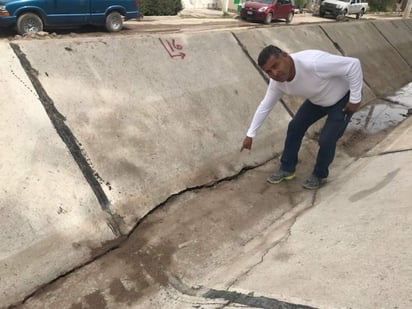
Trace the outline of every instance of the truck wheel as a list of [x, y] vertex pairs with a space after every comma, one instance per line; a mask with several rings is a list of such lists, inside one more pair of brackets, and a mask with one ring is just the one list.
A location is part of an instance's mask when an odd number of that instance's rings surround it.
[[360, 19], [363, 15], [364, 14], [364, 10], [362, 8], [360, 12], [356, 14], [356, 19]]
[[272, 13], [270, 13], [266, 15], [264, 22], [266, 24], [270, 24], [272, 20]]
[[22, 35], [30, 33], [34, 33], [39, 32], [43, 30], [43, 22], [42, 20], [37, 14], [33, 13], [23, 13], [23, 14], [19, 16], [17, 20], [16, 27], [18, 34]]
[[342, 12], [342, 16], [347, 16], [348, 11], [346, 10], [348, 9], [344, 9]]
[[116, 11], [112, 11], [114, 12], [109, 13], [107, 17], [106, 18], [106, 27], [107, 31], [112, 32], [116, 32], [120, 31], [123, 27], [123, 21], [122, 17], [120, 13]]
[[291, 12], [290, 11], [286, 19], [286, 23], [288, 24], [292, 22], [294, 16], [295, 15]]

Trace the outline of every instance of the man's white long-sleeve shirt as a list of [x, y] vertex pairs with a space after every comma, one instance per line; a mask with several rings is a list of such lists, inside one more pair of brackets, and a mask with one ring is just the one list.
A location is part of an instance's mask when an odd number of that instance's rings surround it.
[[350, 95], [349, 102], [358, 104], [361, 100], [361, 94], [363, 79], [362, 71], [360, 61], [356, 58], [333, 55], [323, 51], [317, 50], [306, 50], [299, 52], [290, 54], [293, 60], [295, 67], [295, 75], [292, 81], [280, 82], [271, 79], [265, 95], [258, 107], [256, 111], [249, 129], [246, 136], [254, 137], [268, 115], [275, 105], [284, 94], [300, 96], [310, 100], [314, 104], [325, 107], [335, 105], [350, 89]]

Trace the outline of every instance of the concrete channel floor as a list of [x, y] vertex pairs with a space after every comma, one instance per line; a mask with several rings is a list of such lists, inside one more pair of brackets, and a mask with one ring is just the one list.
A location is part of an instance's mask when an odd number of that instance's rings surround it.
[[301, 154], [301, 160], [296, 179], [279, 185], [270, 185], [264, 180], [276, 166], [277, 158], [254, 169], [245, 171], [233, 179], [224, 180], [211, 186], [185, 192], [170, 199], [142, 220], [123, 244], [97, 259], [46, 286], [30, 297], [19, 308], [205, 308], [392, 308], [412, 308], [412, 250], [411, 155], [412, 119], [408, 118], [392, 132], [376, 146], [359, 157], [350, 157], [345, 149], [358, 147], [349, 135], [339, 149], [328, 184], [318, 191], [306, 191], [301, 188], [301, 183], [310, 171], [316, 150], [313, 139], [306, 139]]
[[[335, 173], [340, 173], [327, 186], [316, 192], [301, 190], [300, 183], [308, 169], [305, 163], [296, 180], [277, 186], [266, 184], [264, 178], [274, 169], [273, 161], [243, 174], [235, 180], [222, 182], [211, 188], [201, 189], [173, 198], [146, 218], [122, 246], [54, 283], [25, 302], [23, 308], [232, 308], [227, 303], [247, 305], [251, 308], [279, 308], [279, 301], [319, 308], [410, 308], [412, 302], [410, 281], [412, 277], [411, 256], [411, 229], [412, 213], [410, 198], [410, 129], [402, 134], [395, 132], [391, 135], [400, 135], [401, 140], [355, 161], [339, 154]], [[201, 296], [211, 291], [226, 291], [219, 296], [229, 298], [209, 299]], [[230, 293], [235, 291], [250, 298], [243, 299], [239, 296], [230, 302]], [[305, 157], [313, 160], [313, 153], [307, 146], [304, 151]], [[267, 307], [259, 304], [260, 297], [266, 297]], [[401, 152], [384, 155], [378, 153], [397, 150]], [[296, 305], [289, 308], [304, 308]]]

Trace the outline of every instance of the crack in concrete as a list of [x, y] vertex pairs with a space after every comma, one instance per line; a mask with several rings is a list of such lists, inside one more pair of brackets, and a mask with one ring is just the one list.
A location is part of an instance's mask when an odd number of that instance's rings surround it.
[[124, 237], [122, 238], [118, 238], [119, 244], [112, 247], [107, 251], [103, 252], [92, 259], [72, 269], [39, 287], [30, 294], [26, 296], [23, 300], [17, 303], [13, 304], [8, 307], [8, 309], [17, 308], [18, 305], [23, 305], [31, 298], [39, 294], [49, 286], [53, 284], [59, 280], [64, 278], [79, 270], [88, 265], [101, 258], [110, 252], [120, 248], [120, 243], [124, 241]]
[[197, 186], [189, 187], [178, 192], [172, 194], [163, 201], [153, 208], [141, 218], [137, 221], [135, 225], [128, 234], [127, 238], [140, 226], [143, 221], [147, 219], [150, 215], [157, 211], [161, 209], [171, 200], [175, 198], [188, 192], [197, 191], [199, 190], [212, 188], [223, 182], [230, 181], [234, 180], [238, 178], [248, 171], [256, 169], [266, 164], [276, 158], [280, 154], [275, 154], [274, 156], [259, 164], [252, 166], [246, 166], [242, 168], [239, 172], [233, 175], [225, 177], [221, 179], [212, 182]]
[[[52, 100], [45, 91], [37, 77], [38, 73], [31, 65], [25, 55], [17, 44], [10, 43], [10, 45], [17, 56], [33, 85], [41, 102], [45, 109], [57, 132], [69, 149], [83, 174], [90, 185], [98, 200], [103, 210], [107, 211], [112, 217], [107, 223], [109, 227], [116, 236], [125, 236], [118, 239], [117, 244], [106, 251], [94, 257], [94, 258], [63, 274], [44, 285], [25, 298], [22, 303], [24, 303], [29, 299], [46, 287], [88, 265], [115, 250], [117, 250], [147, 217], [164, 206], [172, 199], [187, 192], [214, 187], [221, 182], [234, 180], [249, 170], [255, 169], [266, 164], [275, 158], [271, 158], [264, 162], [258, 165], [245, 167], [237, 174], [216, 181], [211, 183], [193, 187], [189, 187], [181, 191], [171, 195], [164, 201], [156, 206], [137, 222], [131, 231], [126, 235], [122, 235], [116, 220], [111, 213], [109, 209], [110, 203], [101, 186], [98, 180], [98, 174], [93, 170], [79, 145], [80, 144], [66, 124], [64, 122], [66, 119], [56, 108]], [[259, 261], [243, 273], [237, 278], [229, 284], [228, 289], [248, 275], [252, 270], [262, 263], [269, 252], [281, 243], [286, 241], [291, 235], [291, 230], [296, 221], [299, 216], [314, 206], [316, 201], [316, 190], [312, 197], [312, 201], [310, 206], [301, 210], [292, 217], [281, 223], [280, 227], [285, 225], [289, 226], [284, 236], [273, 243], [273, 245], [264, 251]], [[232, 33], [235, 38], [251, 62], [266, 81], [268, 83], [268, 79], [263, 73], [236, 36]], [[282, 103], [290, 115], [293, 117], [293, 113], [288, 108], [283, 100]], [[290, 211], [283, 213], [280, 219], [276, 219], [274, 223], [278, 222], [286, 215], [290, 213]], [[382, 152], [380, 155], [397, 152], [401, 151]], [[220, 291], [227, 293], [232, 293], [234, 292]]]
[[[277, 217], [272, 220], [263, 228], [254, 235], [245, 240], [240, 243], [241, 246], [244, 247], [253, 241], [257, 238], [261, 236], [264, 232], [265, 231], [269, 229], [269, 227], [270, 227], [277, 223], [283, 217], [289, 212], [291, 211], [290, 209], [284, 211]], [[290, 197], [291, 194], [287, 195]], [[289, 203], [292, 205], [293, 205], [293, 203]], [[291, 200], [291, 199], [292, 198], [288, 199]]]
[[316, 202], [317, 190], [315, 190], [313, 196], [312, 194], [312, 199], [311, 204], [307, 207], [302, 208], [304, 209], [299, 210], [289, 218], [283, 218], [292, 213], [295, 209], [294, 207], [289, 211], [285, 212], [282, 216], [274, 221], [275, 224], [279, 223], [276, 228], [281, 229], [286, 226], [286, 230], [284, 234], [281, 238], [277, 240], [268, 248], [264, 251], [258, 262], [249, 267], [246, 271], [241, 274], [227, 285], [227, 289], [231, 288], [245, 277], [254, 269], [261, 264], [262, 264], [266, 256], [269, 252], [280, 244], [288, 240], [292, 233], [291, 231], [299, 216], [303, 215], [303, 214], [314, 207]]
[[227, 289], [228, 289], [232, 288], [235, 284], [239, 283], [243, 278], [247, 276], [250, 272], [261, 264], [262, 264], [266, 256], [270, 251], [281, 243], [284, 242], [289, 238], [291, 234], [289, 229], [285, 235], [280, 239], [276, 241], [268, 248], [264, 251], [259, 261], [250, 267], [244, 272], [243, 273], [228, 284]]
[[[10, 43], [10, 45], [17, 56], [33, 85], [45, 109], [57, 132], [69, 149], [83, 174], [90, 185], [98, 200], [103, 210], [107, 210], [110, 215], [110, 203], [99, 183], [97, 179], [98, 176], [88, 162], [79, 146], [80, 144], [71, 131], [64, 122], [66, 119], [55, 107], [53, 102], [44, 89], [37, 77], [37, 73], [17, 44]], [[210, 289], [200, 296], [209, 299], [225, 299], [227, 302], [220, 308], [224, 308], [233, 303], [258, 307], [256, 308], [303, 309], [313, 309], [313, 307], [287, 303], [275, 299], [264, 297], [254, 297], [253, 294], [245, 294], [223, 290], [218, 290]], [[135, 226], [126, 237], [120, 238], [118, 244], [83, 264], [58, 277], [40, 288], [25, 298], [24, 302], [47, 286], [94, 262], [112, 251], [118, 249], [137, 228], [143, 220], [155, 211], [167, 204], [170, 199], [190, 191], [201, 189], [206, 189], [215, 186], [221, 182], [234, 180], [247, 171], [260, 167], [274, 158], [271, 158], [265, 162], [255, 166], [243, 168], [240, 172], [235, 175], [224, 178], [209, 184], [194, 187], [190, 187], [169, 196], [166, 200], [155, 207], [137, 222]], [[238, 282], [256, 267], [263, 262], [268, 253], [279, 244], [288, 240], [291, 235], [291, 230], [296, 222], [298, 217], [315, 206], [317, 190], [312, 197], [311, 205], [301, 210], [281, 224], [280, 227], [284, 225], [289, 225], [288, 229], [285, 235], [264, 251], [259, 262], [252, 266], [229, 285], [228, 289]], [[267, 78], [260, 69], [242, 45], [234, 33], [232, 33], [235, 38], [246, 54], [258, 70], [264, 79], [268, 82]], [[122, 236], [115, 219], [107, 223], [116, 236]], [[399, 152], [410, 151], [411, 149], [383, 152], [377, 155], [384, 155]], [[188, 292], [195, 289], [181, 290], [175, 287], [176, 290], [185, 295], [192, 295]], [[292, 117], [294, 116], [283, 100], [281, 102]], [[345, 53], [338, 46], [334, 46], [343, 54]], [[282, 217], [291, 212], [289, 211], [282, 214]], [[199, 304], [196, 302], [187, 302], [191, 304]], [[221, 305], [219, 303], [208, 303], [213, 304]], [[197, 292], [195, 295], [199, 296]]]
[[[262, 163], [254, 166], [247, 166], [241, 169], [237, 174], [220, 179], [211, 183], [193, 187], [190, 187], [183, 190], [170, 196], [164, 201], [156, 206], [139, 220], [137, 221], [135, 225], [127, 235], [121, 235], [116, 241], [109, 249], [94, 257], [88, 261], [62, 274], [51, 281], [42, 285], [26, 297], [21, 301], [15, 304], [10, 306], [9, 309], [14, 308], [20, 304], [24, 304], [31, 298], [40, 293], [47, 287], [51, 285], [59, 280], [64, 278], [89, 265], [101, 258], [120, 248], [136, 230], [150, 215], [159, 210], [163, 207], [171, 200], [176, 197], [191, 191], [195, 191], [201, 189], [207, 189], [212, 188], [222, 182], [234, 180], [238, 178], [245, 173], [250, 170], [258, 168], [266, 164], [279, 155], [277, 154], [272, 158], [270, 158]], [[118, 225], [114, 219], [107, 222], [109, 228], [112, 228], [111, 223]], [[177, 292], [180, 290], [176, 288]]]

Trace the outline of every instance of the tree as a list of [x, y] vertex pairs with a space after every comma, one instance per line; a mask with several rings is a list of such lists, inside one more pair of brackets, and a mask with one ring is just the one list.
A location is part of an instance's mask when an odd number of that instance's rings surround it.
[[183, 9], [181, 0], [140, 0], [139, 10], [142, 16], [160, 16], [175, 15]]
[[383, 12], [391, 11], [395, 0], [368, 0], [370, 11], [374, 11]]

